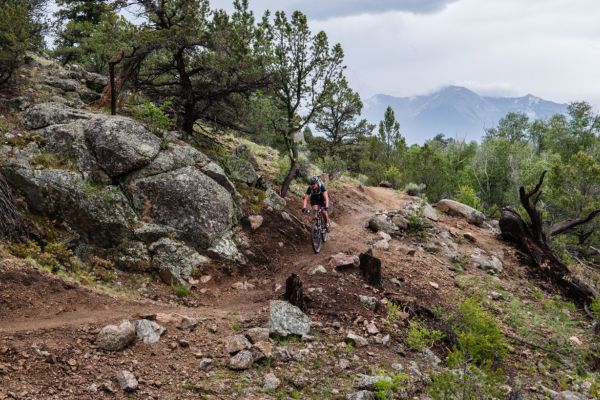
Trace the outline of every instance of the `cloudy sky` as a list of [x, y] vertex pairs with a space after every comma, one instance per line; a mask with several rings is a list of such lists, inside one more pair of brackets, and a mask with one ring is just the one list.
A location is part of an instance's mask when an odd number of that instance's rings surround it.
[[[599, 110], [600, 104], [600, 0], [303, 0], [250, 0], [250, 6], [260, 16], [266, 8], [290, 11], [299, 9], [309, 15], [314, 30], [325, 30], [332, 41], [341, 42], [346, 54], [347, 73], [352, 84], [365, 98], [378, 93], [405, 96], [426, 93], [448, 84], [463, 85], [482, 94], [508, 96], [531, 94], [550, 100], [561, 102], [584, 100], [591, 102]], [[229, 8], [230, 0], [212, 0], [213, 7]]]

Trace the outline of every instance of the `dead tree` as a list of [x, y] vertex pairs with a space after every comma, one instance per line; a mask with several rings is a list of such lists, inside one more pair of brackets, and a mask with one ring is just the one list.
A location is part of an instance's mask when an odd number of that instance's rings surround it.
[[544, 274], [552, 279], [571, 298], [582, 304], [588, 303], [591, 299], [600, 295], [597, 288], [572, 275], [568, 267], [554, 252], [549, 243], [549, 238], [556, 235], [566, 233], [578, 226], [588, 223], [600, 214], [600, 210], [595, 210], [584, 218], [559, 222], [544, 230], [542, 216], [537, 207], [542, 194], [542, 186], [546, 172], [545, 170], [541, 176], [538, 183], [531, 192], [527, 192], [522, 185], [519, 190], [519, 195], [521, 204], [527, 213], [529, 221], [525, 220], [518, 212], [510, 208], [503, 208], [499, 223], [503, 238], [520, 246], [531, 258], [533, 262]]
[[27, 238], [29, 233], [28, 223], [27, 221], [18, 210], [13, 193], [10, 187], [3, 176], [0, 173], [0, 236], [11, 241], [21, 241]]
[[286, 279], [286, 290], [284, 296], [285, 300], [296, 306], [301, 310], [306, 312], [306, 307], [304, 299], [303, 290], [303, 285], [298, 275], [293, 273]]

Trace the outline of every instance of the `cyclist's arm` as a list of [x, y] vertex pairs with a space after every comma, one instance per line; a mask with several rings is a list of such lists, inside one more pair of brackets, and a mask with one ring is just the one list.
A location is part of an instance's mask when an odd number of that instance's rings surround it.
[[329, 200], [328, 193], [329, 192], [325, 191], [323, 193], [325, 201], [325, 207], [328, 208], [329, 206]]
[[303, 200], [303, 208], [306, 208], [307, 207], [308, 197], [310, 197], [306, 194], [305, 193]]

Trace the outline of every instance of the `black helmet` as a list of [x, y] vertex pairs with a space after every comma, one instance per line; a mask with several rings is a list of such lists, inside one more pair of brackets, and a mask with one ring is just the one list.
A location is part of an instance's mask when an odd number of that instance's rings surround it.
[[317, 176], [313, 176], [309, 179], [309, 183], [312, 185], [315, 184], [319, 182], [319, 178]]

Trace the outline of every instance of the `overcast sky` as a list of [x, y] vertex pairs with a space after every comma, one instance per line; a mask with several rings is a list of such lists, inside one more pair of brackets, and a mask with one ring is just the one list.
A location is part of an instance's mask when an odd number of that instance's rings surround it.
[[[377, 93], [404, 96], [426, 93], [448, 84], [463, 85], [483, 95], [519, 96], [530, 93], [543, 98], [559, 102], [587, 100], [600, 110], [600, 0], [301, 0], [250, 0], [250, 7], [260, 16], [265, 8], [289, 11], [299, 9], [309, 15], [313, 30], [325, 30], [333, 42], [341, 42], [346, 54], [347, 74], [352, 85], [365, 98]], [[214, 8], [229, 8], [230, 0], [211, 0]]]

